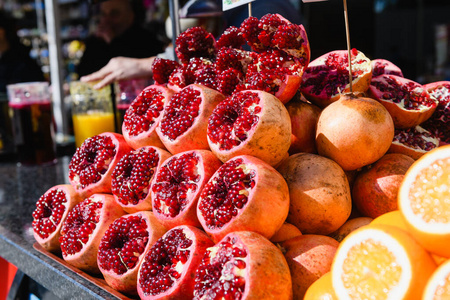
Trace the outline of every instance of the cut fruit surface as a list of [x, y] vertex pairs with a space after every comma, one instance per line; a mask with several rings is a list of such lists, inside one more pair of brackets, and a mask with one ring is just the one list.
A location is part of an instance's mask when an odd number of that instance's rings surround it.
[[450, 299], [450, 260], [447, 260], [446, 262], [439, 266], [430, 278], [425, 289], [422, 300], [441, 300]]

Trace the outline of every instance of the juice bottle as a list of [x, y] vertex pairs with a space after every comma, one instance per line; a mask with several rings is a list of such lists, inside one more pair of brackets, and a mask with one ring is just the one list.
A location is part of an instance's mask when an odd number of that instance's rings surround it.
[[73, 114], [72, 117], [75, 135], [75, 141], [76, 147], [81, 146], [85, 139], [104, 132], [114, 132], [115, 128], [114, 121], [114, 114], [111, 112], [101, 112], [99, 111], [95, 112], [91, 111], [91, 112], [83, 114]]

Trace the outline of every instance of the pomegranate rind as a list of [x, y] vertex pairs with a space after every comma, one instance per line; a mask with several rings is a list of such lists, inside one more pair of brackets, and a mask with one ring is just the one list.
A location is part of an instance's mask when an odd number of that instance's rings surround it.
[[[169, 299], [192, 299], [193, 295], [195, 274], [208, 247], [210, 247], [214, 245], [213, 241], [201, 230], [195, 227], [187, 225], [182, 225], [173, 228], [170, 230], [182, 229], [184, 234], [190, 239], [192, 240], [192, 245], [189, 247], [190, 251], [190, 255], [186, 263], [183, 264], [183, 269], [180, 277], [173, 286], [163, 293], [156, 295], [148, 295], [144, 292], [140, 283], [140, 278], [142, 275], [141, 268], [138, 273], [137, 283], [137, 288], [140, 299], [144, 300]], [[169, 233], [170, 229], [160, 238], [164, 240]], [[148, 254], [146, 254], [141, 265], [145, 263]], [[151, 248], [146, 252], [148, 253], [153, 250]]]
[[[121, 134], [108, 132], [97, 135], [97, 136], [110, 138], [115, 146], [116, 155], [109, 162], [107, 170], [103, 174], [100, 180], [87, 186], [83, 188], [80, 183], [80, 179], [78, 174], [71, 175], [69, 170], [69, 180], [71, 184], [82, 198], [86, 198], [94, 194], [103, 193], [111, 193], [111, 175], [115, 166], [125, 154], [131, 150], [131, 147], [127, 144], [125, 140]], [[88, 141], [92, 138], [88, 138], [77, 150], [69, 165], [73, 162], [74, 158], [77, 154], [78, 150], [82, 152], [84, 148], [84, 144], [89, 142]]]
[[[167, 150], [174, 155], [175, 154], [191, 150], [197, 150], [202, 149], [209, 150], [209, 147], [206, 135], [208, 122], [208, 119], [216, 105], [226, 97], [219, 92], [213, 89], [197, 84], [191, 84], [184, 88], [191, 88], [200, 91], [202, 99], [199, 109], [199, 115], [196, 117], [192, 126], [174, 140], [172, 140], [163, 133], [160, 126], [161, 120], [157, 127], [156, 131], [162, 142]], [[170, 105], [171, 101], [167, 101], [166, 106]], [[164, 112], [161, 121], [164, 117], [165, 113]]]
[[[148, 187], [149, 191], [146, 197], [142, 199], [135, 205], [131, 203], [125, 204], [119, 200], [120, 196], [113, 192], [114, 198], [118, 204], [122, 207], [124, 211], [130, 214], [135, 213], [139, 211], [152, 211], [152, 196], [150, 191], [153, 183], [155, 179], [155, 175], [160, 167], [166, 159], [172, 156], [169, 152], [161, 148], [152, 146], [144, 146], [143, 148], [154, 149], [159, 157], [158, 161], [157, 166], [154, 167], [155, 170], [153, 175], [150, 179], [148, 183]], [[142, 148], [139, 148], [134, 151], [132, 149], [129, 153], [138, 151]]]
[[60, 231], [63, 224], [67, 216], [69, 211], [77, 204], [83, 200], [76, 192], [73, 187], [69, 184], [61, 184], [52, 187], [45, 192], [43, 196], [47, 195], [51, 192], [57, 190], [64, 192], [66, 200], [67, 201], [64, 205], [65, 208], [62, 216], [60, 221], [57, 225], [55, 231], [46, 238], [42, 238], [37, 232], [37, 230], [34, 225], [36, 219], [33, 219], [33, 234], [36, 241], [45, 249], [50, 252], [55, 253], [59, 253], [61, 252], [59, 239], [61, 235]]
[[[229, 161], [242, 160], [243, 162], [239, 167], [249, 171], [256, 171], [255, 179], [255, 186], [249, 191], [247, 203], [239, 210], [237, 216], [233, 217], [230, 221], [220, 228], [209, 228], [200, 208], [202, 202], [208, 203], [209, 199], [200, 196], [197, 207], [197, 216], [205, 232], [216, 242], [220, 241], [225, 235], [235, 231], [251, 231], [256, 232], [269, 239], [280, 229], [287, 217], [289, 210], [289, 192], [287, 183], [278, 171], [260, 159], [247, 155], [242, 155], [232, 159]], [[219, 175], [220, 167], [210, 179], [206, 185], [215, 183]]]
[[[164, 148], [164, 145], [161, 141], [155, 130], [162, 116], [163, 112], [161, 110], [159, 116], [153, 120], [146, 120], [149, 122], [153, 121], [153, 123], [148, 130], [141, 133], [137, 135], [131, 135], [129, 129], [125, 125], [125, 121], [122, 125], [122, 131], [124, 138], [129, 146], [136, 149], [146, 146], [153, 146], [161, 148]], [[168, 102], [172, 97], [174, 92], [170, 89], [162, 85], [153, 84], [147, 87], [141, 93], [138, 97], [142, 95], [146, 90], [154, 89], [161, 93], [164, 98], [164, 103]], [[133, 106], [138, 99], [137, 98], [130, 104]]]
[[278, 91], [274, 95], [284, 104], [288, 103], [294, 96], [298, 90], [300, 86], [302, 78], [300, 74], [300, 76], [296, 75], [286, 75], [286, 78], [282, 85], [280, 86]]
[[[256, 114], [259, 118], [257, 124], [248, 132], [248, 136], [246, 140], [241, 142], [238, 146], [233, 147], [229, 150], [221, 150], [221, 143], [215, 143], [209, 138], [209, 132], [207, 138], [211, 151], [223, 162], [227, 161], [234, 157], [241, 155], [253, 156], [260, 159], [273, 166], [279, 163], [284, 157], [290, 146], [291, 140], [291, 135], [292, 131], [289, 114], [285, 106], [274, 96], [267, 92], [255, 90], [246, 90], [233, 95], [249, 93], [256, 93], [260, 100], [258, 106], [261, 107], [261, 112]], [[212, 131], [209, 127], [207, 131]]]
[[[372, 79], [368, 92], [370, 97], [378, 101], [388, 110], [392, 117], [394, 122], [395, 128], [404, 129], [414, 127], [424, 122], [429, 119], [436, 109], [437, 105], [436, 100], [432, 99], [424, 87], [418, 83], [408, 79], [394, 75], [382, 74]], [[409, 85], [414, 86], [413, 94], [421, 94], [431, 104], [429, 105], [420, 104], [417, 109], [407, 109], [404, 105], [404, 99], [399, 103], [392, 102], [392, 99], [384, 99], [383, 96], [384, 92], [377, 89], [373, 84], [381, 83], [387, 86], [391, 86], [386, 80], [394, 80], [397, 86]], [[406, 95], [404, 96], [408, 97], [410, 96]]]
[[389, 113], [383, 105], [377, 101], [369, 98], [357, 97], [351, 94], [344, 95], [340, 100], [331, 104], [324, 109], [318, 119], [316, 134], [316, 143], [318, 154], [332, 159], [338, 163], [345, 171], [350, 171], [358, 169], [364, 166], [375, 162], [385, 154], [391, 145], [394, 135], [394, 124]]
[[419, 147], [413, 147], [407, 143], [403, 143], [394, 136], [392, 143], [387, 153], [397, 153], [404, 154], [416, 160], [418, 159], [426, 153], [438, 147], [439, 147], [440, 143], [439, 139], [431, 135], [431, 133], [420, 126], [415, 126], [414, 129], [423, 141], [425, 143], [431, 143], [433, 146], [428, 150], [423, 149]]
[[[313, 85], [308, 85], [308, 80], [321, 77], [317, 76], [323, 72], [329, 73], [325, 77], [326, 80], [332, 73], [336, 73], [336, 69], [331, 69], [325, 66], [325, 63], [330, 55], [336, 55], [339, 57], [348, 58], [348, 50], [336, 50], [327, 53], [319, 57], [312, 61], [305, 70], [302, 77], [302, 85], [300, 89], [305, 98], [323, 109], [330, 104], [338, 100], [342, 94], [350, 92], [350, 83], [346, 84], [343, 88], [334, 92], [329, 96], [326, 89], [322, 89], [318, 94], [314, 92], [316, 87]], [[352, 53], [352, 67], [353, 77], [355, 77], [352, 82], [352, 93], [363, 93], [368, 90], [372, 77], [372, 72], [371, 61], [362, 52], [358, 51], [355, 57]], [[362, 71], [362, 74], [355, 76], [355, 71]], [[362, 63], [355, 64], [354, 61], [361, 61]], [[335, 78], [330, 78], [331, 83]], [[322, 77], [319, 81], [324, 82]], [[346, 68], [348, 74], [348, 65]]]
[[285, 222], [277, 232], [271, 237], [270, 241], [273, 243], [280, 243], [301, 235], [303, 234], [301, 232], [295, 225]]
[[[194, 183], [197, 185], [196, 191], [192, 193], [191, 190], [188, 194], [188, 200], [186, 205], [175, 217], [171, 217], [159, 212], [155, 207], [155, 200], [158, 194], [151, 189], [151, 201], [154, 213], [159, 222], [169, 229], [176, 227], [176, 226], [187, 225], [202, 228], [197, 216], [197, 204], [202, 190], [211, 177], [222, 164], [220, 160], [216, 158], [212, 152], [208, 150], [193, 150], [191, 151], [182, 152], [173, 156], [169, 159], [165, 160], [162, 166], [166, 166], [184, 154], [194, 153], [199, 158], [199, 162], [196, 167], [197, 169], [197, 173], [202, 177], [199, 181]], [[152, 186], [158, 183], [158, 171], [154, 176], [152, 183]]]
[[396, 75], [402, 77], [404, 77], [402, 72], [400, 68], [396, 65], [390, 61], [385, 59], [374, 59], [371, 61], [373, 77], [375, 77], [382, 74], [389, 74]]
[[[272, 299], [277, 300], [292, 299], [292, 281], [288, 265], [284, 256], [280, 249], [264, 237], [257, 233], [246, 231], [238, 231], [230, 233], [226, 236], [207, 252], [204, 257], [212, 258], [215, 254], [215, 250], [219, 244], [227, 239], [236, 240], [235, 244], [239, 244], [243, 245], [247, 253], [245, 260], [246, 266], [244, 272], [240, 274], [245, 280], [245, 289], [241, 299]], [[194, 299], [200, 299], [197, 295], [194, 289]], [[201, 279], [198, 272], [196, 276], [196, 281]]]
[[109, 271], [102, 268], [99, 259], [98, 261], [98, 265], [101, 272], [102, 273], [107, 284], [117, 291], [132, 295], [138, 295], [137, 286], [137, 278], [139, 269], [147, 251], [153, 246], [156, 241], [166, 233], [167, 229], [161, 224], [159, 222], [152, 212], [148, 211], [142, 211], [122, 216], [122, 218], [127, 218], [131, 216], [139, 216], [143, 218], [147, 224], [147, 230], [149, 234], [148, 241], [144, 251], [139, 257], [138, 261], [134, 267], [126, 272], [120, 275], [112, 271]]
[[[103, 204], [99, 215], [99, 219], [93, 232], [90, 234], [88, 242], [84, 244], [82, 249], [78, 253], [65, 255], [63, 251], [63, 259], [68, 263], [81, 270], [91, 274], [101, 274], [100, 270], [97, 264], [97, 255], [100, 242], [101, 239], [108, 227], [114, 220], [126, 214], [121, 207], [115, 202], [114, 197], [110, 194], [94, 194], [77, 204], [80, 205], [86, 201], [102, 202]], [[72, 227], [71, 226], [66, 220], [61, 230], [62, 238], [64, 238], [64, 226]]]

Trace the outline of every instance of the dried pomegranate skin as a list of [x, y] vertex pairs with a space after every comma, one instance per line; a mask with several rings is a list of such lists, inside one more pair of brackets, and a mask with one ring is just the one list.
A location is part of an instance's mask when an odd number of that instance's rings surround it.
[[396, 75], [402, 77], [403, 77], [403, 74], [400, 68], [391, 62], [391, 61], [383, 59], [373, 59], [371, 62], [372, 67], [373, 71], [372, 72], [373, 77], [380, 76], [378, 75], [385, 74], [389, 74]]
[[258, 233], [246, 231], [236, 231], [227, 235], [213, 247], [208, 248], [198, 269], [195, 276], [194, 299], [275, 299], [292, 299], [292, 281], [288, 265], [280, 249]]
[[432, 132], [428, 131], [420, 126], [416, 126], [412, 128], [402, 129], [396, 129], [392, 143], [387, 153], [400, 153], [409, 156], [415, 160], [419, 159], [422, 156], [426, 153], [438, 147], [440, 143], [439, 140]]
[[207, 139], [211, 150], [222, 162], [224, 162], [238, 155], [250, 155], [258, 158], [273, 166], [281, 161], [290, 147], [291, 135], [291, 127], [289, 114], [286, 108], [277, 98], [270, 94], [262, 91], [249, 90], [236, 93], [219, 103], [212, 113], [208, 121]]
[[33, 218], [32, 225], [34, 238], [43, 248], [50, 252], [58, 253], [61, 252], [59, 238], [61, 236], [60, 231], [63, 223], [67, 216], [69, 211], [77, 204], [82, 201], [82, 199], [70, 184], [61, 184], [52, 187], [45, 192], [38, 200], [36, 203], [36, 207], [32, 214]]
[[135, 98], [125, 113], [122, 129], [123, 135], [128, 145], [135, 149], [136, 149], [146, 146], [155, 146], [161, 148], [165, 147], [159, 138], [155, 130], [162, 116], [165, 103], [169, 101], [173, 95], [173, 91], [163, 86], [154, 84], [147, 87]]
[[126, 142], [122, 135], [117, 133], [106, 132], [85, 140], [81, 146], [77, 149], [69, 164], [69, 181], [81, 197], [85, 198], [95, 193], [111, 193], [111, 175], [115, 166], [119, 161], [131, 148]]
[[115, 202], [114, 197], [110, 194], [94, 194], [76, 205], [69, 213], [61, 229], [61, 235], [60, 240], [63, 259], [68, 263], [77, 268], [88, 273], [95, 274], [101, 274], [97, 264], [97, 255], [100, 241], [108, 227], [114, 220], [125, 214], [121, 207]]
[[[340, 95], [350, 91], [349, 77], [348, 50], [336, 50], [327, 53], [313, 60], [304, 71], [302, 78], [302, 82], [300, 90], [306, 99], [322, 108], [338, 100]], [[353, 93], [363, 93], [367, 91], [372, 77], [372, 69], [370, 60], [361, 52], [356, 49], [352, 49], [352, 85]]]
[[204, 86], [196, 84], [191, 84], [175, 94], [165, 106], [162, 118], [156, 129], [158, 135], [168, 151], [173, 154], [193, 150], [204, 149], [209, 150], [206, 134], [207, 128], [207, 121], [213, 110], [218, 103], [226, 97], [219, 92]]
[[392, 117], [394, 122], [395, 128], [402, 129], [414, 127], [429, 119], [436, 109], [437, 103], [435, 99], [432, 99], [424, 87], [415, 81], [394, 75], [382, 74], [372, 79], [368, 92], [370, 97], [380, 102], [388, 110]]
[[169, 229], [177, 226], [186, 225], [201, 227], [200, 221], [198, 221], [196, 208], [201, 191], [214, 173], [222, 164], [220, 160], [216, 158], [212, 152], [208, 150], [193, 150], [180, 153], [166, 160], [158, 169], [151, 187], [151, 195], [153, 212], [158, 219], [165, 227]]
[[192, 299], [193, 295], [194, 281], [195, 274], [207, 248], [215, 245], [204, 232], [194, 226], [182, 225], [173, 228], [166, 233], [158, 240], [146, 254], [138, 275], [138, 292], [141, 299]]
[[241, 230], [254, 231], [270, 239], [275, 234], [285, 221], [289, 210], [289, 193], [287, 184], [283, 177], [271, 166], [259, 159], [248, 155], [242, 155], [231, 159], [222, 165], [210, 179], [203, 189], [197, 207], [197, 216], [204, 230], [216, 243], [230, 232]]
[[128, 213], [132, 213], [140, 211], [152, 210], [151, 192], [151, 186], [154, 181], [155, 175], [157, 171], [164, 161], [172, 155], [169, 152], [157, 147], [146, 146], [133, 150], [125, 154], [113, 170], [111, 184], [114, 197], [118, 204]]
[[146, 253], [167, 230], [156, 218], [151, 211], [143, 211], [130, 214], [128, 214], [116, 219], [113, 223], [111, 223], [102, 238], [99, 247], [97, 262], [100, 270], [104, 277], [107, 284], [117, 291], [131, 295], [137, 295], [137, 278], [139, 269]]

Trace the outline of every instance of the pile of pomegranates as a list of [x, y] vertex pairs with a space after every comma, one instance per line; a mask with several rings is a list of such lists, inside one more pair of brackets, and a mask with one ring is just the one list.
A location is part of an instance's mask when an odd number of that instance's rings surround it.
[[[200, 27], [189, 28], [176, 39], [177, 62], [158, 58], [153, 63], [153, 84], [141, 91], [125, 114], [121, 134], [107, 132], [87, 139], [76, 151], [69, 165], [70, 184], [54, 186], [37, 201], [33, 217], [33, 227], [36, 241], [47, 250], [61, 256], [66, 262], [94, 276], [103, 276], [107, 284], [122, 293], [143, 299], [301, 299], [310, 285], [329, 270], [336, 249], [343, 236], [356, 227], [347, 221], [363, 216], [365, 223], [383, 212], [396, 209], [395, 197], [399, 182], [411, 163], [426, 152], [450, 141], [447, 121], [450, 109], [450, 81], [424, 85], [402, 77], [401, 69], [385, 59], [371, 60], [357, 49], [331, 51], [310, 62], [310, 49], [304, 26], [293, 24], [278, 14], [268, 14], [260, 19], [248, 17], [239, 28], [230, 26], [218, 39]], [[371, 192], [378, 181], [383, 183], [383, 191]], [[351, 79], [349, 72], [350, 61], [353, 71]], [[349, 93], [351, 80], [353, 93]], [[245, 43], [251, 50], [244, 50]]]

